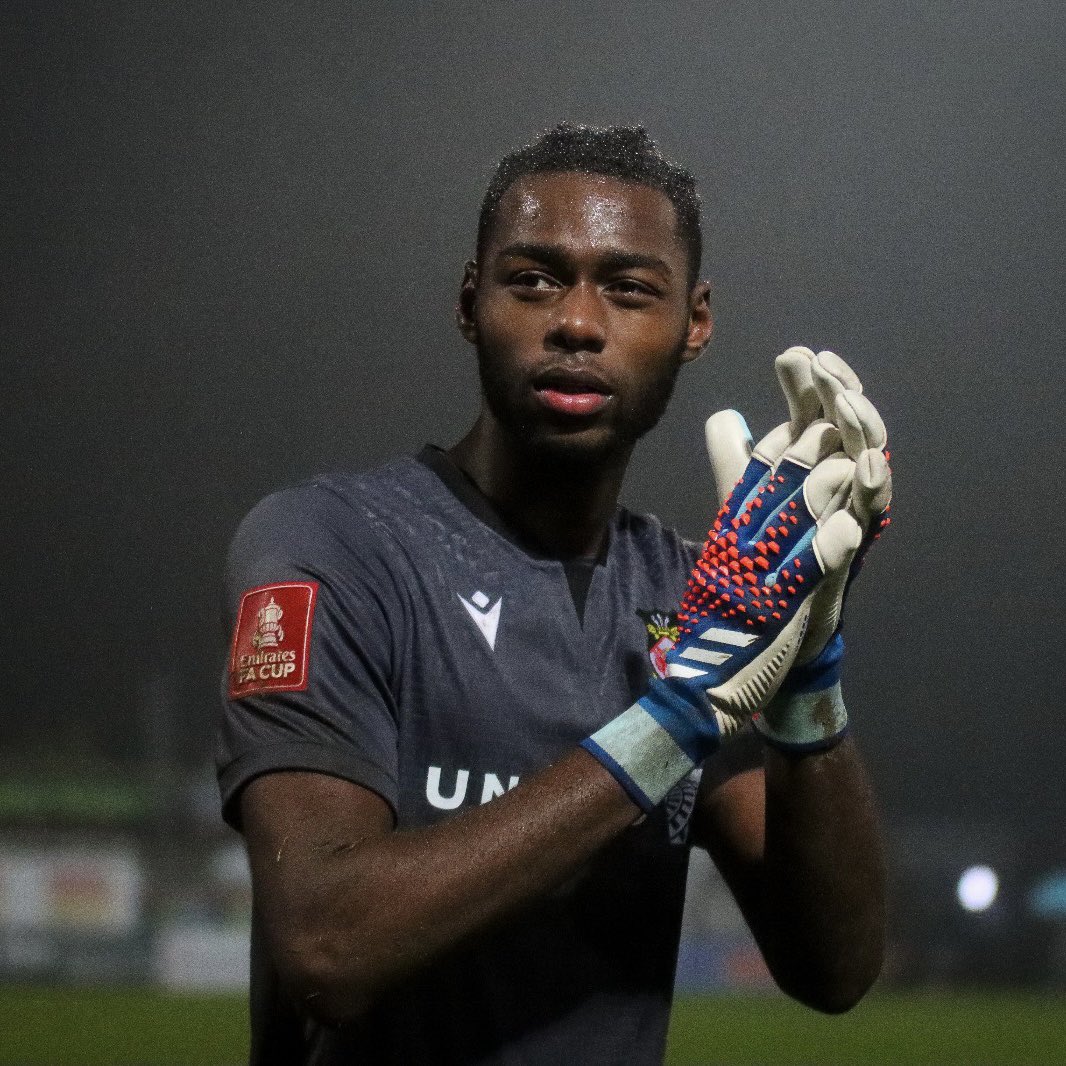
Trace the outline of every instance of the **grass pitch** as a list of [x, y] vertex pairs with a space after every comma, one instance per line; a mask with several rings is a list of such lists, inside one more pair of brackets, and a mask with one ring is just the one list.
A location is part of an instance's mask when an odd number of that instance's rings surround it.
[[678, 999], [673, 1013], [667, 1059], [671, 1066], [756, 1066], [814, 1066], [918, 1066], [1052, 1066], [1066, 1063], [1066, 1001], [1061, 997], [1016, 994], [881, 994], [873, 994], [846, 1015], [831, 1017], [817, 1014], [781, 997], [697, 997]]
[[[777, 996], [744, 997], [726, 996], [680, 998], [674, 1009], [667, 1060], [668, 1066], [837, 1066], [911, 1066], [1046, 1066], [1066, 1062], [1066, 1000], [1060, 997], [1013, 994], [959, 995], [910, 995], [875, 994], [845, 1017], [822, 1017]], [[143, 990], [62, 990], [0, 987], [0, 1066], [236, 1066], [246, 1060], [246, 1005], [243, 997], [178, 996]]]

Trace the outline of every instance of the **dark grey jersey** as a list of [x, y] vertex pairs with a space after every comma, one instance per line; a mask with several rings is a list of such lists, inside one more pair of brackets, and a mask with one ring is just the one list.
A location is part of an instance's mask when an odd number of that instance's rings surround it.
[[[601, 561], [582, 575], [558, 560], [535, 557], [517, 544], [441, 452], [426, 452], [422, 461], [403, 458], [368, 474], [325, 476], [262, 500], [239, 528], [229, 558], [226, 599], [233, 640], [226, 672], [218, 766], [225, 818], [237, 825], [239, 791], [253, 776], [297, 768], [339, 776], [376, 791], [393, 809], [398, 828], [428, 825], [494, 798], [546, 766], [635, 701], [670, 639], [671, 620], [693, 561], [693, 548], [650, 517], [618, 511]], [[337, 1030], [289, 1015], [257, 938], [253, 946], [253, 1063], [655, 1063], [662, 1059], [671, 998], [687, 864], [686, 827], [696, 782], [679, 785], [659, 810], [620, 836], [571, 881], [503, 926], [452, 952], [384, 999], [364, 1023]]]

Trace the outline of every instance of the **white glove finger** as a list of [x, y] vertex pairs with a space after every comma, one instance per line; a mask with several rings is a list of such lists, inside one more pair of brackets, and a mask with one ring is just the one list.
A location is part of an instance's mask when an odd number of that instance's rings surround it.
[[850, 509], [864, 530], [869, 530], [874, 519], [881, 515], [891, 502], [892, 488], [891, 470], [883, 452], [875, 447], [861, 453], [856, 462]]
[[822, 351], [815, 356], [811, 366], [813, 380], [825, 417], [833, 418], [836, 394], [846, 390], [862, 393], [862, 384], [858, 377], [846, 362], [831, 351]]
[[[836, 426], [831, 422], [819, 420], [807, 427], [795, 442], [788, 446], [780, 457], [782, 461], [789, 460], [812, 470], [819, 462], [842, 449], [842, 441], [840, 433]], [[758, 444], [754, 453], [774, 465], [774, 462], [763, 454], [764, 441], [768, 440], [772, 434]]]
[[813, 549], [824, 575], [828, 580], [842, 574], [846, 580], [852, 560], [862, 541], [862, 531], [856, 520], [845, 510], [837, 510], [819, 528], [813, 539]]
[[797, 433], [821, 415], [821, 402], [814, 383], [812, 368], [814, 354], [809, 348], [794, 345], [778, 356], [775, 362], [775, 370], [788, 405], [790, 421], [797, 424], [795, 428]]
[[804, 502], [809, 512], [821, 527], [832, 514], [847, 507], [849, 500], [853, 494], [856, 464], [844, 455], [837, 453], [819, 462], [803, 483]]
[[853, 390], [844, 390], [836, 395], [834, 408], [830, 417], [840, 430], [845, 451], [854, 459], [868, 449], [883, 449], [887, 443], [887, 433], [884, 423], [876, 409], [868, 398]]
[[847, 511], [837, 510], [820, 527], [813, 540], [813, 549], [824, 575], [812, 599], [807, 629], [796, 660], [804, 660], [819, 652], [838, 627], [842, 610], [843, 598], [851, 565], [862, 539], [862, 531], [856, 521]]
[[710, 416], [705, 423], [705, 435], [707, 451], [715, 483], [718, 506], [722, 505], [743, 473], [751, 457], [752, 449], [752, 438], [745, 419], [739, 412], [732, 410], [722, 410]]
[[813, 360], [812, 371], [816, 379], [819, 371], [838, 380], [843, 388], [855, 391], [862, 392], [862, 384], [857, 374], [843, 358], [830, 350], [823, 350], [816, 355]]
[[760, 439], [753, 449], [753, 454], [773, 468], [788, 448], [794, 443], [798, 435], [793, 422], [786, 422], [777, 426]]
[[815, 387], [812, 370], [814, 355], [810, 349], [800, 346], [792, 346], [775, 359], [775, 370], [789, 409], [789, 421], [779, 425], [763, 436], [752, 452], [769, 465], [774, 466], [786, 451], [812, 422], [821, 417], [822, 411], [821, 400]]

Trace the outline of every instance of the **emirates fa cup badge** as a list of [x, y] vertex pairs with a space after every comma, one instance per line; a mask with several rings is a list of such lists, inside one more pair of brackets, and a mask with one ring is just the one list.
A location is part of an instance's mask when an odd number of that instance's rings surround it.
[[276, 647], [284, 640], [284, 631], [279, 623], [284, 613], [282, 609], [271, 595], [269, 603], [257, 612], [257, 628], [252, 637], [252, 644], [257, 649]]
[[[231, 699], [273, 691], [305, 691], [308, 685], [308, 668], [313, 615], [318, 587], [317, 582], [287, 582], [261, 586], [245, 591], [238, 609], [231, 650], [229, 695]], [[285, 618], [285, 629], [280, 623]]]

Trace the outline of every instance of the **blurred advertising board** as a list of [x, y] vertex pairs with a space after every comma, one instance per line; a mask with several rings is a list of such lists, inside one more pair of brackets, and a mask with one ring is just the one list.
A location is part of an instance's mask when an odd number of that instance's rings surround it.
[[64, 847], [41, 847], [0, 844], [0, 970], [9, 979], [123, 980], [140, 978], [147, 966], [147, 946], [144, 931], [144, 875], [133, 847], [84, 845]]

